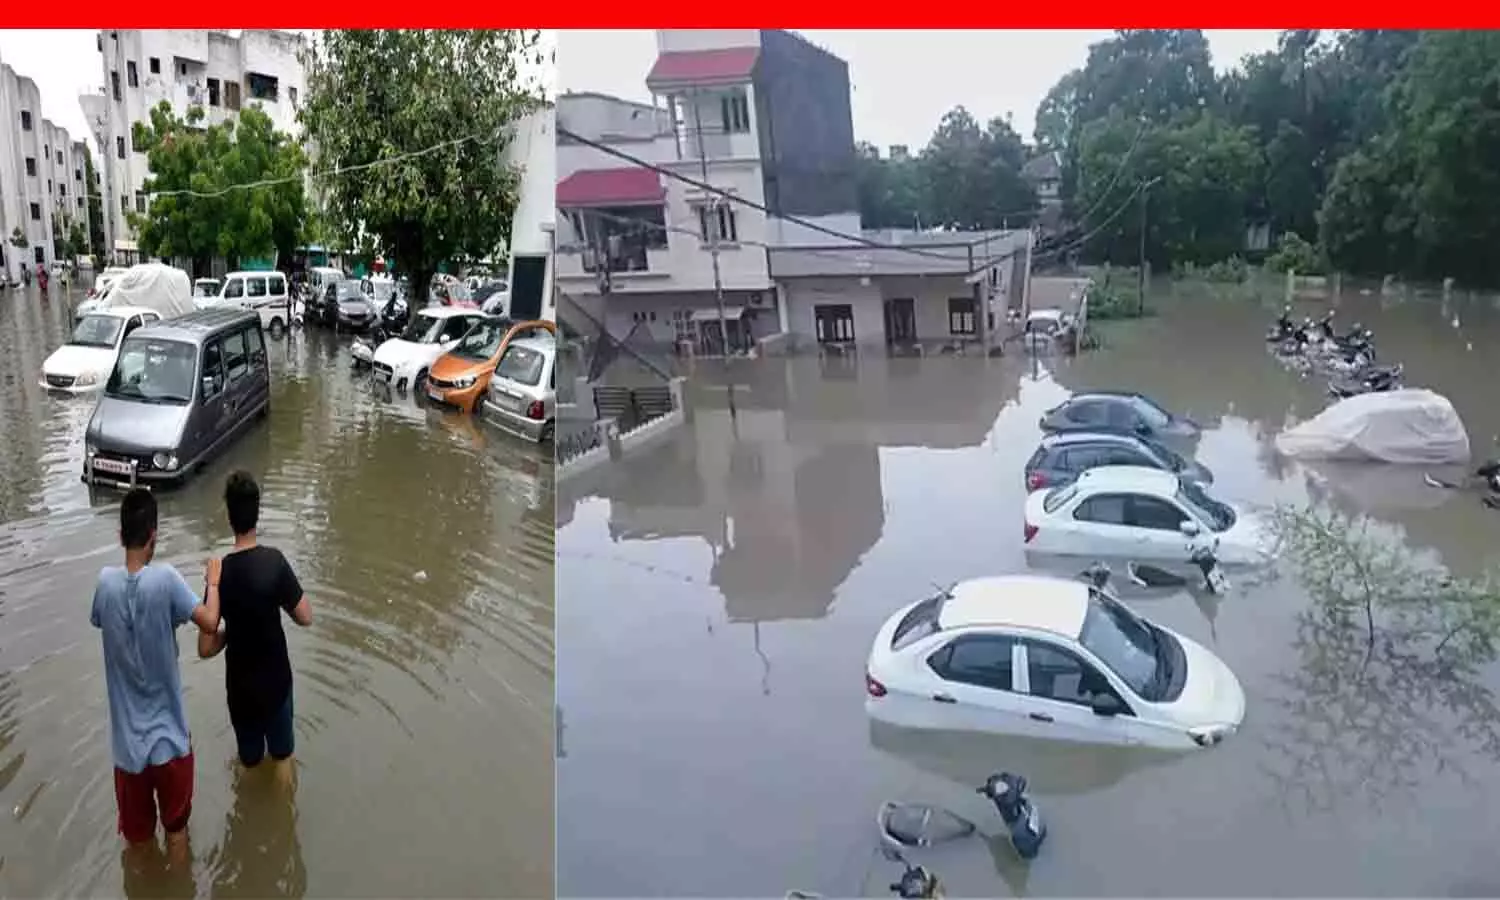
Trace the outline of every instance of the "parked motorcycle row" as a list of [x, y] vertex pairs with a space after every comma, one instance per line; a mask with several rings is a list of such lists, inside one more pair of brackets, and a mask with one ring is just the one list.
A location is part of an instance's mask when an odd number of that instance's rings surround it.
[[1334, 312], [1328, 311], [1317, 322], [1309, 317], [1298, 323], [1293, 322], [1290, 306], [1286, 306], [1267, 334], [1267, 343], [1278, 357], [1304, 371], [1318, 372], [1328, 377], [1328, 392], [1333, 398], [1341, 399], [1362, 394], [1403, 389], [1403, 367], [1400, 363], [1382, 364], [1377, 362], [1373, 333], [1356, 322], [1346, 333], [1339, 333], [1334, 324]]

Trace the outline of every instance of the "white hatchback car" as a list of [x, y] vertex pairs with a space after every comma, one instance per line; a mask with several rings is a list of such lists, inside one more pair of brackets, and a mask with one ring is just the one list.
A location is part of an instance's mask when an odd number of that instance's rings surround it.
[[373, 351], [371, 362], [373, 379], [402, 391], [409, 387], [414, 391], [420, 391], [433, 363], [457, 344], [484, 316], [479, 310], [466, 307], [435, 306], [417, 310], [401, 336], [388, 339]]
[[1119, 557], [1142, 561], [1183, 562], [1206, 540], [1221, 564], [1255, 566], [1271, 561], [1275, 543], [1265, 522], [1253, 514], [1211, 497], [1201, 485], [1165, 471], [1135, 466], [1105, 466], [1086, 471], [1071, 485], [1032, 492], [1025, 503], [1024, 545], [1028, 552], [1084, 557]]
[[114, 369], [124, 339], [138, 328], [161, 320], [159, 311], [140, 307], [118, 306], [99, 309], [84, 315], [78, 321], [70, 338], [44, 360], [40, 381], [42, 386], [50, 390], [71, 393], [86, 393], [101, 390]]
[[875, 719], [910, 728], [947, 729], [1018, 734], [1063, 741], [1183, 749], [1212, 746], [1237, 731], [1245, 716], [1246, 698], [1236, 676], [1211, 651], [1188, 638], [1143, 619], [1113, 597], [1082, 581], [1031, 575], [977, 578], [897, 611], [878, 632], [866, 667], [867, 713]]

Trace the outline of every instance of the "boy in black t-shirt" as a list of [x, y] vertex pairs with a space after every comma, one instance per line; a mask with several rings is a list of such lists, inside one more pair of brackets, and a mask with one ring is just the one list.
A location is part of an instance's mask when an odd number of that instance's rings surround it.
[[[222, 625], [217, 633], [199, 635], [199, 656], [207, 659], [226, 649], [226, 690], [229, 713], [241, 762], [247, 767], [257, 766], [267, 753], [278, 763], [289, 761], [294, 750], [292, 674], [280, 614], [285, 611], [300, 627], [312, 624], [311, 607], [293, 570], [279, 550], [257, 544], [256, 532], [260, 503], [260, 489], [249, 472], [237, 471], [229, 477], [225, 490], [226, 511], [235, 537], [233, 550], [223, 558], [219, 586]], [[283, 765], [282, 770], [290, 776], [290, 765]]]

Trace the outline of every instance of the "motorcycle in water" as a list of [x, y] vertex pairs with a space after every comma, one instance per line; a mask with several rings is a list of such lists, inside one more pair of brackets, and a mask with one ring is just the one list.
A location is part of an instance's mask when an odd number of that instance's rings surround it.
[[991, 801], [1009, 830], [1010, 841], [1019, 856], [1026, 860], [1035, 859], [1048, 832], [1037, 809], [1027, 794], [1027, 782], [1024, 777], [1005, 772], [989, 776], [984, 785], [975, 790]]
[[1328, 389], [1329, 395], [1337, 399], [1343, 399], [1367, 393], [1400, 390], [1403, 386], [1403, 368], [1400, 363], [1388, 366], [1368, 366], [1329, 381]]
[[1278, 343], [1293, 340], [1297, 332], [1297, 328], [1291, 317], [1291, 306], [1285, 306], [1273, 326], [1268, 331], [1266, 337], [1267, 342]]

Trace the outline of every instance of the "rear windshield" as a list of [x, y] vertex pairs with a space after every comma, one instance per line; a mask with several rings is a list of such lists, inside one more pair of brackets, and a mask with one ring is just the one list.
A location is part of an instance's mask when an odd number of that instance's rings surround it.
[[1072, 499], [1078, 491], [1077, 482], [1062, 487], [1053, 489], [1044, 497], [1043, 508], [1046, 513], [1051, 514], [1060, 508]]
[[1172, 471], [1181, 473], [1186, 469], [1188, 464], [1184, 457], [1158, 442], [1147, 439], [1141, 439], [1141, 443], [1153, 454], [1168, 465]]
[[942, 605], [947, 595], [939, 595], [921, 602], [911, 609], [898, 624], [892, 638], [891, 650], [899, 650], [938, 632], [940, 628], [939, 619]]

